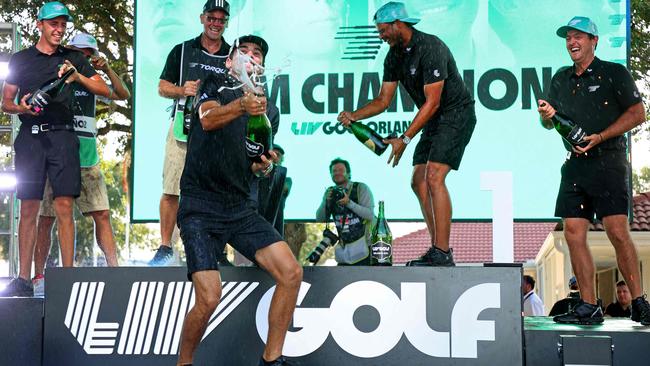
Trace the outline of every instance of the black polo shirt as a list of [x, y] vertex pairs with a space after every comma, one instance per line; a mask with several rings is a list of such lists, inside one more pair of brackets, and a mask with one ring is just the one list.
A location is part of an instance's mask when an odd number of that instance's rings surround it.
[[[565, 115], [577, 123], [589, 135], [599, 133], [615, 122], [629, 107], [642, 101], [641, 96], [628, 70], [622, 65], [601, 60], [596, 57], [589, 66], [580, 76], [576, 75], [574, 66], [562, 68], [553, 76], [547, 100], [557, 111]], [[619, 136], [603, 142], [599, 147], [608, 150], [626, 150], [626, 136]], [[565, 146], [570, 152], [571, 146], [565, 142]]]
[[413, 28], [412, 38], [404, 49], [397, 46], [391, 47], [384, 61], [384, 71], [383, 82], [401, 82], [419, 109], [425, 103], [426, 99], [423, 86], [444, 80], [445, 81], [442, 93], [438, 112], [445, 112], [474, 102], [470, 93], [459, 73], [453, 55], [445, 43], [436, 36], [424, 33]]
[[[196, 114], [191, 125], [192, 132], [189, 137], [184, 169], [180, 182], [181, 196], [191, 196], [201, 199], [214, 201], [227, 205], [239, 204], [246, 201], [250, 201], [250, 185], [253, 175], [251, 171], [251, 162], [247, 156], [245, 148], [246, 129], [248, 118], [244, 114], [220, 129], [211, 131], [204, 131]], [[199, 91], [199, 99], [196, 110], [206, 101], [215, 100], [221, 105], [225, 105], [240, 97], [244, 94], [241, 89], [224, 89], [219, 93], [220, 86], [232, 87], [236, 85], [232, 77], [222, 74], [215, 74], [207, 77], [202, 84]]]
[[[171, 83], [179, 85], [180, 79], [180, 68], [182, 52], [182, 42], [174, 46], [168, 55], [165, 65], [159, 79], [165, 80]], [[230, 46], [222, 36], [221, 41], [221, 48], [215, 53], [212, 55], [226, 56], [229, 54]], [[203, 47], [201, 43], [201, 35], [191, 40], [191, 45], [196, 48], [200, 49], [208, 54], [208, 50]]]
[[620, 303], [616, 302], [615, 302], [608, 305], [605, 311], [605, 315], [608, 315], [612, 317], [617, 317], [630, 318], [631, 316], [631, 306], [624, 310]]
[[[55, 52], [50, 55], [41, 52], [34, 46], [13, 54], [9, 62], [9, 73], [6, 82], [19, 88], [18, 97], [19, 101], [25, 95], [33, 92], [57, 79], [60, 67], [66, 59], [73, 64], [79, 73], [89, 78], [97, 74], [82, 52], [59, 46]], [[41, 115], [35, 116], [20, 113], [19, 118], [23, 124], [28, 125], [47, 123], [56, 124], [73, 124], [73, 105], [74, 95], [72, 86], [68, 83], [54, 100], [50, 102]]]

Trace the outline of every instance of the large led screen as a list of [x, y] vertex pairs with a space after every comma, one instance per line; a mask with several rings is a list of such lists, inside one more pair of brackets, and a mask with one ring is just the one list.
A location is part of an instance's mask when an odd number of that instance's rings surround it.
[[[552, 75], [561, 67], [571, 63], [563, 39], [555, 34], [556, 29], [576, 15], [590, 16], [599, 26], [600, 37], [596, 55], [602, 59], [626, 64], [629, 14], [626, 0], [416, 0], [405, 1], [410, 15], [423, 19], [414, 28], [439, 36], [451, 49], [465, 82], [476, 100], [477, 125], [459, 170], [451, 172], [447, 181], [453, 203], [454, 219], [490, 219], [492, 214], [492, 191], [481, 189], [481, 172], [510, 172], [512, 177], [512, 197], [515, 219], [551, 219], [560, 176], [560, 167], [566, 154], [558, 134], [540, 127], [535, 100], [548, 89]], [[335, 121], [339, 111], [355, 109], [377, 95], [383, 74], [383, 61], [389, 46], [379, 43], [372, 21], [373, 13], [386, 1], [300, 0], [232, 0], [230, 21], [224, 36], [229, 43], [238, 36], [251, 33], [261, 35], [271, 46], [266, 62], [270, 98], [281, 110], [280, 128], [275, 140], [286, 151], [285, 164], [294, 186], [286, 203], [285, 219], [313, 219], [326, 187], [332, 184], [328, 170], [329, 162], [338, 156], [350, 161], [353, 180], [368, 183], [376, 201], [384, 199], [389, 219], [421, 219], [420, 207], [410, 187], [413, 153], [418, 137], [408, 147], [399, 165], [393, 169], [387, 165], [388, 152], [378, 158]], [[137, 0], [136, 5], [136, 47], [135, 128], [133, 169], [132, 216], [133, 221], [156, 221], [162, 186], [162, 170], [165, 139], [169, 126], [171, 100], [160, 97], [157, 92], [158, 81], [168, 53], [174, 45], [201, 33], [200, 15], [204, 0]], [[414, 118], [416, 110], [407, 94], [398, 92], [395, 102], [388, 111], [364, 122], [384, 136], [394, 131], [399, 135]]]

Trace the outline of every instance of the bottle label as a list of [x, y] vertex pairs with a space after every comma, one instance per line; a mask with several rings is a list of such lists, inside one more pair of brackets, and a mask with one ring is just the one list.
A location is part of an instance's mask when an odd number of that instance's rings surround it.
[[245, 143], [247, 155], [250, 158], [258, 157], [262, 155], [265, 151], [263, 144], [255, 142], [248, 138], [247, 137]]
[[375, 262], [380, 264], [385, 263], [392, 263], [392, 245], [383, 241], [379, 240], [371, 245], [371, 256]]
[[375, 151], [376, 147], [375, 143], [370, 139], [369, 139], [364, 142], [364, 145], [370, 149], [370, 150]]
[[568, 141], [572, 144], [576, 145], [582, 142], [583, 138], [585, 137], [585, 133], [582, 129], [581, 127], [576, 125], [569, 133], [567, 137]]

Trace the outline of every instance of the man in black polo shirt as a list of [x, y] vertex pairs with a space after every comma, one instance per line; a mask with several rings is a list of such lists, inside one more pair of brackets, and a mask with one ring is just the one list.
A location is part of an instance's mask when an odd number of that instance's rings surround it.
[[[13, 55], [9, 63], [10, 72], [3, 89], [2, 109], [5, 113], [18, 114], [21, 121], [20, 129], [14, 144], [17, 181], [17, 196], [21, 201], [18, 238], [19, 242], [20, 266], [19, 277], [8, 286], [5, 296], [33, 296], [33, 290], [30, 277], [36, 230], [36, 221], [47, 175], [52, 187], [63, 266], [72, 266], [74, 261], [74, 225], [72, 213], [73, 199], [80, 195], [80, 174], [79, 141], [74, 131], [72, 103], [73, 99], [73, 89], [69, 84], [37, 114], [27, 102], [29, 97], [43, 85], [55, 80], [72, 67], [77, 70], [66, 82], [77, 82], [95, 94], [108, 95], [109, 91], [106, 85], [81, 53], [61, 46], [67, 23], [71, 18], [67, 8], [59, 2], [49, 2], [40, 7], [36, 24], [41, 34], [37, 44]], [[18, 96], [19, 104], [15, 102]]]
[[458, 170], [466, 146], [470, 139], [476, 123], [473, 99], [461, 78], [454, 59], [449, 49], [438, 37], [420, 32], [413, 27], [420, 19], [409, 18], [402, 2], [389, 2], [376, 11], [374, 18], [380, 38], [391, 46], [384, 62], [384, 76], [379, 96], [363, 107], [353, 112], [344, 111], [339, 114], [338, 120], [347, 126], [352, 122], [374, 116], [388, 109], [400, 81], [419, 109], [409, 128], [399, 138], [386, 140], [393, 146], [388, 162], [393, 162], [393, 166], [397, 165], [406, 147], [416, 134], [423, 130], [420, 140], [414, 151], [412, 187], [417, 197], [430, 234], [432, 246], [424, 255], [406, 264], [413, 266], [454, 266], [453, 255], [449, 245], [451, 221], [451, 200], [445, 184], [446, 177], [451, 169]]
[[539, 112], [544, 128], [554, 128], [551, 119], [556, 111], [574, 120], [588, 135], [583, 140], [588, 143], [585, 147], [565, 145], [569, 153], [561, 171], [562, 176], [554, 215], [563, 218], [564, 232], [569, 249], [572, 266], [580, 288], [582, 301], [568, 313], [554, 317], [555, 322], [566, 323], [595, 324], [603, 323], [603, 313], [596, 303], [595, 282], [595, 268], [586, 239], [589, 225], [595, 216], [602, 221], [606, 232], [615, 249], [618, 267], [629, 287], [632, 297], [632, 319], [650, 326], [650, 306], [642, 293], [638, 255], [629, 233], [628, 218], [630, 195], [628, 188], [628, 168], [625, 133], [645, 121], [645, 112], [641, 97], [629, 72], [622, 65], [601, 60], [594, 56], [598, 41], [597, 26], [587, 17], [574, 17], [568, 24], [557, 29], [557, 35], [565, 39], [567, 50], [573, 62], [573, 66], [560, 69], [553, 77], [547, 100], [539, 100]]
[[616, 301], [608, 305], [605, 310], [605, 315], [612, 317], [630, 318], [631, 314], [631, 302], [632, 298], [628, 287], [624, 280], [620, 280], [616, 285]]
[[183, 131], [182, 107], [185, 103], [187, 97], [195, 96], [202, 80], [211, 75], [225, 73], [225, 61], [230, 47], [222, 36], [228, 24], [230, 5], [226, 0], [208, 0], [204, 5], [200, 19], [204, 31], [197, 37], [176, 45], [169, 54], [164, 68], [161, 74], [158, 88], [159, 94], [163, 97], [175, 100], [171, 120], [171, 124], [166, 141], [163, 171], [163, 192], [160, 202], [160, 220], [161, 244], [149, 265], [156, 266], [168, 265], [173, 260], [172, 241], [172, 236], [176, 223], [180, 190], [179, 184], [186, 155], [186, 145], [187, 137]]
[[[266, 113], [266, 98], [244, 93], [241, 88], [235, 88], [242, 82], [230, 76], [214, 74], [206, 78], [200, 87], [197, 109], [198, 116], [194, 116], [190, 130], [187, 155], [181, 180], [181, 197], [178, 215], [178, 221], [187, 259], [188, 276], [194, 284], [196, 302], [185, 318], [182, 334], [178, 365], [190, 364], [207, 324], [221, 297], [221, 280], [219, 272], [218, 259], [227, 241], [243, 255], [267, 271], [277, 282], [269, 312], [269, 333], [260, 365], [289, 365], [281, 355], [285, 337], [293, 312], [302, 277], [302, 269], [277, 231], [259, 214], [250, 190], [254, 174], [269, 174], [273, 166], [271, 161], [262, 156], [262, 163], [251, 163], [247, 156], [245, 144], [248, 116]], [[261, 65], [269, 47], [261, 37], [245, 36], [240, 38], [226, 63], [229, 69], [233, 63], [245, 66], [250, 74], [253, 61]]]

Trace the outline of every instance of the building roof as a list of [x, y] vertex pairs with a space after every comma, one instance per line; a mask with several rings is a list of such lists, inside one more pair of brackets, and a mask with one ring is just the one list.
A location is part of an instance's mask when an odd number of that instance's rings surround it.
[[[492, 222], [453, 222], [451, 230], [450, 245], [454, 250], [454, 258], [457, 263], [483, 263], [492, 261]], [[545, 239], [551, 231], [562, 230], [562, 224], [554, 222], [514, 222], [514, 254], [516, 264], [534, 260]], [[422, 229], [394, 240], [393, 246], [395, 263], [400, 264], [419, 256], [430, 247], [430, 237], [427, 229]], [[650, 191], [633, 197], [633, 221], [630, 226], [632, 231], [650, 231]], [[590, 230], [597, 231], [604, 230], [601, 222], [590, 225]]]
[[[492, 222], [453, 222], [451, 228], [450, 245], [454, 251], [454, 260], [458, 263], [483, 263], [492, 261]], [[514, 255], [516, 264], [534, 260], [545, 239], [555, 226], [556, 222], [535, 222], [523, 223], [515, 222], [514, 227]], [[430, 237], [426, 228], [393, 240], [394, 263], [403, 263], [424, 253], [430, 245]]]

